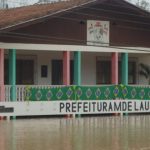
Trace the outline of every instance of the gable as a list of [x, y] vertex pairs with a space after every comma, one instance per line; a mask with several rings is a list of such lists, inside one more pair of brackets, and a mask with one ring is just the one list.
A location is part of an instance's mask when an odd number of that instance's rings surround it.
[[[9, 30], [4, 30], [0, 35], [0, 42], [23, 43], [32, 43], [62, 44], [87, 45], [87, 20], [93, 20], [110, 21], [110, 45], [112, 46], [117, 45], [129, 47], [130, 46], [138, 46], [149, 47], [150, 45], [149, 41], [150, 33], [150, 18], [148, 15], [149, 13], [142, 11], [131, 5], [123, 1], [122, 3], [117, 0], [93, 0], [88, 1], [85, 0], [84, 3], [78, 3], [78, 5], [67, 9], [62, 9], [55, 13], [50, 12], [46, 15], [38, 18], [34, 18], [30, 20], [25, 21], [20, 24], [12, 26]], [[46, 5], [42, 5], [44, 9]], [[50, 5], [47, 9], [49, 10]], [[77, 2], [81, 2], [80, 0]]]
[[0, 24], [0, 30], [11, 29], [16, 28], [20, 28], [20, 27], [32, 24], [34, 24], [37, 22], [44, 21], [42, 20], [49, 19], [51, 16], [62, 15], [64, 12], [66, 15], [67, 11], [70, 13], [68, 10], [72, 10], [70, 11], [77, 10], [81, 10], [81, 8], [88, 7], [92, 9], [93, 8], [97, 11], [96, 9], [99, 9], [99, 11], [111, 13], [111, 11], [122, 13], [126, 13], [138, 15], [143, 16], [150, 16], [147, 12], [140, 9], [131, 4], [128, 3], [123, 0], [70, 0], [72, 1], [53, 3], [55, 4], [44, 4], [28, 6], [19, 8], [4, 10], [0, 10], [0, 19], [1, 17]]

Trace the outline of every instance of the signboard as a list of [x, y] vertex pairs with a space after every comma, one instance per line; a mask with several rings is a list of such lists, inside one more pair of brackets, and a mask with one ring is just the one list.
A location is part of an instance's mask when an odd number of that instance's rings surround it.
[[27, 116], [46, 115], [58, 115], [77, 114], [99, 114], [118, 113], [141, 113], [150, 112], [150, 101], [148, 100], [115, 100], [95, 101], [97, 100], [89, 101], [82, 101], [78, 100], [80, 101], [46, 101], [22, 102], [0, 102], [0, 116]]
[[104, 21], [88, 20], [87, 23], [87, 45], [93, 45], [100, 46], [98, 45], [105, 46], [109, 46], [109, 42], [110, 28], [109, 21]]

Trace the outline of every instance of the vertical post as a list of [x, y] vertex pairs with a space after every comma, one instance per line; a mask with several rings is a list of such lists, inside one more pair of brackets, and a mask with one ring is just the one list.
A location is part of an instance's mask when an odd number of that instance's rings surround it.
[[74, 52], [74, 84], [77, 85], [81, 85], [81, 52]]
[[127, 85], [128, 85], [128, 53], [122, 53], [121, 58], [122, 63], [121, 64], [121, 79], [122, 81], [121, 80], [122, 84]]
[[111, 65], [112, 79], [112, 84], [116, 84], [117, 86], [118, 82], [118, 54], [119, 53], [115, 52], [113, 53], [112, 54], [112, 58], [111, 62], [112, 60]]
[[4, 80], [4, 49], [0, 49], [0, 101], [4, 101], [5, 99], [5, 93]]
[[[76, 51], [75, 53], [74, 51], [74, 85], [76, 85], [80, 86], [81, 84], [81, 52], [80, 51]], [[76, 116], [81, 117], [81, 115], [79, 114]]]
[[[67, 86], [71, 85], [70, 84], [70, 52], [68, 51], [64, 51], [63, 54], [63, 84]], [[68, 118], [72, 116], [68, 114], [66, 117]]]
[[9, 85], [11, 85], [11, 91], [10, 95], [11, 101], [16, 101], [16, 50], [14, 49], [10, 49], [9, 52]]
[[70, 52], [69, 51], [65, 51], [64, 53], [63, 51], [63, 84], [66, 85], [70, 85]]
[[[113, 52], [111, 56], [111, 83], [117, 85], [118, 85], [118, 53], [117, 52]], [[120, 114], [116, 113], [114, 114], [117, 116]]]
[[[121, 83], [125, 85], [128, 85], [128, 53], [122, 53], [121, 56], [121, 62], [122, 60], [121, 67], [121, 81], [122, 79]], [[128, 113], [124, 113], [124, 115], [128, 115]]]

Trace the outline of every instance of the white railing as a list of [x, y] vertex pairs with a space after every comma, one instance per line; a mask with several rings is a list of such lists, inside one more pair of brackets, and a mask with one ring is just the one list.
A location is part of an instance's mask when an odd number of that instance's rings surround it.
[[6, 85], [5, 88], [5, 101], [10, 101], [10, 92], [11, 86], [10, 85]]
[[25, 100], [26, 90], [26, 86], [25, 85], [21, 86], [20, 85], [16, 86], [16, 95], [17, 101], [24, 101]]
[[[26, 91], [28, 87], [33, 88], [50, 88], [57, 87], [61, 87], [64, 85], [16, 85], [16, 101], [21, 101], [22, 102], [26, 100]], [[10, 95], [11, 91], [11, 86], [9, 85], [5, 85], [5, 101], [9, 102], [10, 100], [11, 102], [11, 93]]]
[[149, 87], [150, 89], [150, 85], [145, 85], [147, 84], [143, 85], [145, 84], [135, 84], [137, 85], [133, 84], [129, 84], [129, 86], [134, 86], [141, 87], [145, 88], [143, 87], [148, 88]]

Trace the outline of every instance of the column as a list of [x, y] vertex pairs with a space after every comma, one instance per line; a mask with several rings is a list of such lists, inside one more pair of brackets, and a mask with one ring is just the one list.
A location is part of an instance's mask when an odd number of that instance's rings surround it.
[[16, 50], [14, 49], [10, 49], [9, 52], [9, 85], [11, 85], [11, 91], [10, 95], [11, 101], [16, 101]]
[[125, 85], [128, 85], [128, 53], [122, 53], [121, 56], [121, 62], [122, 60], [121, 65], [121, 81], [122, 79], [121, 83]]
[[5, 99], [5, 93], [4, 80], [4, 49], [0, 49], [0, 101], [4, 101]]
[[117, 86], [118, 82], [118, 54], [119, 53], [116, 52], [112, 53], [111, 66], [112, 80], [112, 84], [116, 84]]
[[64, 51], [63, 54], [63, 84], [68, 86], [69, 84], [70, 86], [70, 52], [68, 51]]
[[74, 85], [81, 85], [81, 52], [74, 52]]

